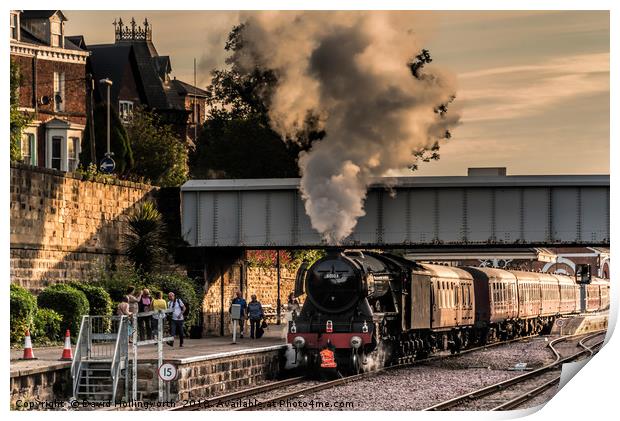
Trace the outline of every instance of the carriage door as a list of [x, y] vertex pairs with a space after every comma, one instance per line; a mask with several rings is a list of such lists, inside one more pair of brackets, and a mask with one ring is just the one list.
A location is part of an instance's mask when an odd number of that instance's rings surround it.
[[457, 326], [462, 324], [463, 308], [462, 300], [463, 298], [461, 286], [461, 282], [457, 281], [454, 285], [455, 308], [455, 323]]

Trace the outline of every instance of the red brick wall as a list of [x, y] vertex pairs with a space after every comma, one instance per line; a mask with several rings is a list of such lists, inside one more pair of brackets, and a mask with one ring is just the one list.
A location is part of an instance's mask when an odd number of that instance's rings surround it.
[[56, 72], [65, 72], [65, 84], [64, 113], [53, 113], [54, 103], [38, 106], [38, 114], [33, 117], [37, 120], [45, 121], [57, 116], [79, 124], [86, 124], [86, 98], [85, 63], [68, 63], [64, 62], [38, 59], [36, 63], [36, 86], [33, 87], [33, 69], [34, 57], [12, 55], [11, 58], [19, 65], [21, 77], [20, 96], [20, 107], [36, 108], [34, 102], [43, 96], [53, 97], [54, 92], [53, 75]]

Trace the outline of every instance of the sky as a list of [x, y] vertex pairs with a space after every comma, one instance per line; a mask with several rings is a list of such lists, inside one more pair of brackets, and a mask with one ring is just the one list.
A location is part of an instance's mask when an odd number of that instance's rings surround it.
[[[507, 167], [508, 174], [609, 174], [609, 13], [605, 11], [510, 11], [489, 12], [469, 11], [443, 11], [439, 12], [402, 12], [418, 14], [419, 33], [436, 64], [456, 75], [458, 86], [455, 105], [462, 114], [461, 125], [452, 131], [452, 138], [440, 147], [440, 160], [421, 164], [415, 174], [405, 170], [394, 171], [393, 175], [466, 175], [468, 167]], [[68, 19], [66, 30], [68, 35], [84, 35], [87, 44], [113, 43], [114, 37], [112, 21], [121, 16], [126, 23], [133, 17], [140, 23], [147, 17], [153, 28], [153, 41], [160, 55], [170, 55], [172, 63], [172, 75], [191, 83], [193, 79], [193, 59], [198, 61], [197, 85], [204, 87], [210, 82], [210, 70], [225, 67], [226, 52], [224, 46], [229, 30], [241, 20], [238, 12], [178, 11], [79, 11], [63, 10]]]

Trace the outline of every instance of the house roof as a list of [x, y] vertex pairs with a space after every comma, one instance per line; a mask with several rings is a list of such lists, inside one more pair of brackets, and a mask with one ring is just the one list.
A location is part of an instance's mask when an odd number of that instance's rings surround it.
[[113, 82], [110, 93], [113, 98], [117, 98], [121, 87], [121, 84], [127, 64], [133, 60], [132, 45], [124, 45], [107, 44], [103, 45], [95, 45], [87, 47], [91, 53], [90, 60], [93, 73], [97, 80], [108, 78]]
[[172, 85], [179, 95], [183, 95], [184, 96], [188, 95], [200, 97], [206, 97], [208, 93], [204, 90], [175, 78], [170, 81], [171, 85]]
[[52, 16], [57, 13], [64, 19], [62, 20], [67, 20], [64, 14], [59, 10], [23, 10], [20, 15], [20, 19], [48, 19]]

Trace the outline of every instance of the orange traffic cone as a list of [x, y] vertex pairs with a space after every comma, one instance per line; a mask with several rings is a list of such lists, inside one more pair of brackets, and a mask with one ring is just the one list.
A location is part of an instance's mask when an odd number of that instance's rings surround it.
[[65, 336], [65, 340], [64, 347], [62, 355], [60, 359], [62, 361], [71, 361], [73, 358], [71, 344], [70, 334], [70, 330], [68, 328]]
[[25, 338], [25, 342], [23, 356], [20, 360], [33, 360], [38, 359], [34, 357], [29, 329], [26, 330]]

